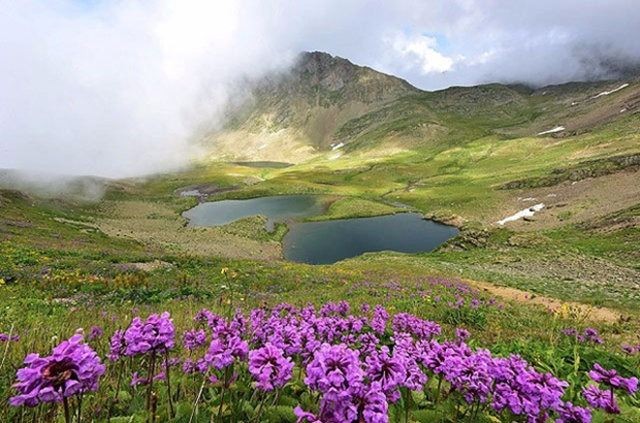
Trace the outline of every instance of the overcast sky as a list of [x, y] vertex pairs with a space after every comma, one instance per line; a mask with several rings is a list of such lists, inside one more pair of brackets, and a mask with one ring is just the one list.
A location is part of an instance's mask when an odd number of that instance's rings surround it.
[[396, 0], [392, 1], [330, 0], [197, 0], [0, 0], [0, 168], [24, 168], [66, 173], [127, 176], [180, 166], [195, 154], [187, 141], [199, 125], [219, 122], [220, 111], [234, 91], [230, 89], [239, 77], [257, 77], [270, 70], [284, 67], [301, 50], [321, 50], [400, 76], [424, 90], [489, 82], [524, 82], [541, 85], [610, 75], [612, 69], [637, 64], [640, 54], [640, 6], [637, 0], [546, 0], [524, 1], [502, 0]]

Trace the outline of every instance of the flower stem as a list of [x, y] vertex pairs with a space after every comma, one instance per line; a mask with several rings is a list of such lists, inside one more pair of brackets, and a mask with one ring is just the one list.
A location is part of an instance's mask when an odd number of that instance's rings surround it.
[[275, 396], [273, 402], [271, 406], [272, 407], [276, 405], [279, 398], [280, 390], [276, 388]]
[[442, 383], [442, 376], [439, 376], [438, 382], [436, 395], [435, 398], [435, 404], [438, 404], [439, 399], [441, 391]]
[[263, 397], [259, 404], [258, 409], [256, 413], [255, 421], [258, 422], [261, 415], [262, 409], [265, 401], [267, 397], [266, 394], [262, 394]]
[[614, 404], [614, 388], [612, 385], [610, 388], [610, 406], [611, 410], [613, 410], [615, 409]]
[[11, 339], [13, 335], [14, 325], [14, 323], [12, 323], [8, 336], [8, 339], [5, 345], [2, 361], [0, 363], [0, 371], [4, 365], [8, 352], [9, 346], [11, 342]]
[[77, 399], [77, 422], [80, 423], [81, 421], [82, 400], [82, 395], [79, 395]]
[[65, 417], [65, 422], [67, 423], [71, 423], [72, 420], [71, 419], [70, 411], [68, 401], [69, 400], [65, 397], [63, 397], [63, 405]]
[[173, 418], [174, 416], [174, 410], [172, 398], [171, 394], [170, 373], [169, 358], [169, 354], [168, 349], [165, 356], [165, 372], [167, 383], [167, 388], [168, 400], [170, 412], [170, 417]]
[[206, 380], [206, 375], [205, 375], [199, 391], [196, 398], [189, 421], [189, 423], [192, 423], [194, 416], [197, 412], [199, 402], [204, 389], [205, 384]]
[[218, 411], [218, 417], [221, 418], [224, 401], [224, 398], [226, 389], [228, 372], [228, 368], [226, 368], [224, 373], [222, 389], [221, 390], [221, 396], [220, 403]]
[[148, 414], [147, 421], [152, 421], [151, 416], [152, 411], [151, 408], [152, 398], [153, 386], [153, 382], [155, 370], [155, 362], [156, 356], [154, 351], [152, 353], [149, 365], [147, 383], [148, 383], [147, 394], [147, 401], [146, 406]]

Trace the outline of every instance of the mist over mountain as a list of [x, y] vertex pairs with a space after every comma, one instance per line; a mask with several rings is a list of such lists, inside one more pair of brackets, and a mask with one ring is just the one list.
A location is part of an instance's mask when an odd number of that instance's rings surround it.
[[[284, 152], [292, 152], [294, 161], [310, 156], [308, 146], [324, 148], [341, 139], [333, 135], [338, 128], [407, 88], [404, 83], [386, 92], [364, 82], [347, 87], [366, 87], [363, 92], [337, 89], [338, 80], [350, 82], [345, 73], [316, 81], [299, 79], [297, 95], [285, 97], [275, 75], [285, 72], [300, 51], [322, 51], [403, 79], [422, 90], [435, 90], [458, 85], [471, 86], [487, 83], [520, 83], [538, 87], [559, 83], [629, 77], [638, 70], [640, 10], [629, 1], [587, 2], [574, 0], [523, 2], [460, 0], [446, 2], [405, 0], [398, 2], [337, 1], [297, 2], [282, 0], [267, 4], [253, 0], [226, 2], [160, 0], [123, 2], [57, 0], [49, 2], [7, 2], [0, 17], [0, 33], [5, 41], [0, 52], [0, 92], [0, 167], [63, 173], [123, 177], [179, 168], [204, 155], [193, 141], [227, 124], [228, 104], [246, 104], [245, 94], [252, 92], [257, 109], [275, 110], [261, 126], [281, 127], [288, 120], [312, 141], [299, 144], [298, 132], [287, 134]], [[317, 82], [324, 91], [317, 99], [334, 103], [331, 107], [320, 106], [308, 117], [275, 104], [285, 98], [303, 102]], [[257, 91], [244, 83], [268, 76], [272, 83]], [[331, 97], [336, 91], [347, 96], [344, 105]], [[249, 129], [246, 122], [233, 116], [237, 129]], [[362, 70], [351, 76], [362, 78], [375, 74]]]

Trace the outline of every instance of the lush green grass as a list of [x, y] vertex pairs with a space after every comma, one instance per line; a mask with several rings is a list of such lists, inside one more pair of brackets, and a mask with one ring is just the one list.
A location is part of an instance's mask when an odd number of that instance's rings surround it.
[[[535, 230], [509, 230], [492, 225], [515, 193], [501, 188], [513, 181], [547, 181], [550, 176], [591, 169], [611, 171], [607, 157], [639, 154], [638, 115], [629, 116], [578, 135], [560, 138], [531, 136], [531, 122], [547, 123], [539, 110], [546, 106], [559, 113], [564, 106], [539, 97], [522, 103], [516, 88], [485, 86], [481, 92], [459, 88], [446, 93], [413, 95], [343, 126], [338, 135], [351, 140], [344, 156], [334, 159], [328, 154], [295, 166], [283, 168], [243, 166], [231, 163], [201, 163], [181, 172], [110, 184], [104, 199], [96, 204], [63, 200], [42, 200], [4, 191], [0, 192], [0, 331], [16, 330], [24, 341], [10, 345], [0, 376], [0, 401], [8, 398], [15, 369], [28, 349], [46, 353], [53, 337], [66, 338], [79, 328], [99, 324], [109, 332], [126, 324], [132, 315], [169, 309], [180, 329], [188, 327], [194, 311], [203, 306], [218, 309], [227, 302], [244, 308], [287, 301], [298, 305], [348, 299], [355, 308], [364, 303], [383, 304], [395, 312], [406, 311], [441, 322], [449, 335], [457, 325], [471, 329], [475, 346], [489, 347], [502, 354], [520, 353], [535, 364], [565, 377], [571, 373], [577, 356], [585, 358], [581, 366], [600, 360], [637, 374], [638, 360], [620, 354], [621, 343], [637, 343], [640, 291], [638, 285], [640, 233], [637, 204], [576, 223], [570, 220], [580, 209], [570, 206], [560, 214], [567, 223]], [[212, 200], [284, 194], [323, 194], [330, 203], [325, 213], [309, 220], [333, 219], [387, 214], [410, 209], [460, 224], [462, 235], [434, 253], [410, 255], [389, 253], [369, 254], [329, 266], [313, 266], [279, 261], [278, 247], [287, 227], [279, 224], [271, 234], [264, 229], [264, 218], [253, 217], [211, 230], [186, 228], [180, 213], [198, 203], [195, 198], [177, 195], [181, 189], [206, 186]], [[459, 276], [567, 301], [606, 306], [625, 318], [618, 320], [593, 320], [567, 308], [551, 312], [541, 306], [496, 297], [497, 306], [453, 310], [448, 304], [458, 293], [448, 285], [432, 282]], [[559, 334], [563, 327], [597, 326], [606, 340], [604, 346], [569, 346]], [[219, 254], [185, 250], [184, 246], [197, 239], [196, 247], [212, 246]], [[392, 139], [399, 147], [387, 155], [374, 153]], [[134, 401], [133, 409], [119, 409], [122, 417], [141, 410]], [[472, 289], [473, 295], [488, 301], [490, 294]], [[454, 107], [461, 97], [474, 106]], [[148, 271], [140, 270], [140, 263], [153, 263]], [[270, 257], [264, 260], [235, 257]], [[0, 419], [9, 418], [3, 409]]]
[[[266, 263], [166, 256], [161, 258], [172, 266], [148, 272], [118, 270], [109, 260], [100, 260], [80, 271], [59, 268], [55, 261], [47, 274], [0, 287], [0, 330], [21, 334], [21, 341], [8, 345], [4, 367], [0, 373], [0, 400], [5, 401], [12, 392], [9, 387], [13, 379], [13, 372], [28, 351], [47, 353], [52, 344], [71, 335], [78, 328], [88, 329], [94, 325], [101, 326], [107, 334], [126, 325], [132, 316], [165, 310], [170, 311], [179, 331], [191, 328], [194, 312], [204, 306], [223, 313], [236, 307], [246, 309], [262, 304], [272, 305], [284, 301], [299, 305], [348, 299], [354, 309], [365, 303], [383, 304], [393, 313], [406, 311], [443, 324], [446, 337], [451, 337], [456, 326], [471, 330], [473, 347], [490, 347], [497, 355], [520, 354], [542, 371], [551, 371], [562, 378], [571, 378], [578, 368], [582, 374], [595, 362], [615, 367], [627, 374], [637, 374], [638, 360], [621, 354], [619, 344], [634, 340], [629, 334], [636, 330], [635, 322], [599, 323], [585, 322], [580, 314], [568, 312], [550, 313], [542, 307], [524, 305], [493, 298], [454, 279], [443, 278], [423, 264], [417, 265], [405, 257], [380, 259], [372, 257], [348, 261], [334, 266], [311, 266], [289, 263]], [[116, 416], [144, 416], [144, 403], [129, 400], [142, 394], [127, 385], [131, 375], [125, 373], [121, 393], [123, 400], [112, 409]], [[603, 346], [575, 344], [559, 333], [566, 327], [583, 328], [588, 325], [597, 326], [605, 340]], [[105, 410], [98, 410], [117, 383], [117, 372], [111, 367], [99, 394], [85, 397], [85, 415], [95, 414], [105, 417]], [[185, 407], [192, 402], [187, 392], [197, 393], [198, 383], [177, 376], [174, 381], [184, 392], [177, 402]], [[16, 419], [21, 414], [19, 410], [3, 407], [0, 415], [1, 419]], [[92, 343], [102, 356], [107, 353], [107, 341], [104, 337]], [[632, 403], [623, 402], [624, 416], [634, 418]], [[450, 305], [462, 297], [467, 305], [454, 309]], [[472, 298], [483, 302], [479, 308], [470, 306]], [[290, 413], [279, 421], [292, 421]], [[162, 384], [157, 385], [162, 399]]]
[[391, 214], [404, 210], [401, 208], [379, 202], [356, 197], [339, 197], [332, 202], [324, 213], [316, 216], [312, 216], [306, 221], [316, 221], [336, 219], [360, 217], [365, 217]]

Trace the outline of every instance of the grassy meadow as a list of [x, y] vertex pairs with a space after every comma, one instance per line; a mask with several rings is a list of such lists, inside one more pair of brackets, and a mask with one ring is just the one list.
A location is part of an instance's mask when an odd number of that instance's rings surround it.
[[[265, 394], [260, 400], [248, 393], [254, 388], [241, 364], [239, 383], [230, 389], [226, 373], [210, 384], [168, 366], [172, 387], [160, 377], [151, 394], [146, 386], [132, 384], [133, 373], [149, 367], [149, 356], [113, 363], [104, 358], [109, 351], [109, 337], [118, 329], [127, 329], [133, 317], [169, 311], [176, 328], [176, 344], [171, 356], [183, 360], [191, 356], [180, 341], [182, 332], [192, 328], [194, 316], [202, 307], [229, 318], [235, 309], [269, 308], [281, 303], [322, 305], [347, 300], [355, 311], [364, 304], [383, 305], [391, 315], [407, 312], [442, 325], [441, 340], [455, 340], [457, 327], [470, 331], [469, 347], [486, 348], [500, 358], [516, 353], [538, 370], [571, 382], [565, 400], [584, 405], [579, 392], [588, 382], [587, 373], [596, 362], [619, 371], [624, 377], [640, 377], [640, 353], [627, 353], [623, 348], [640, 345], [640, 251], [639, 209], [636, 194], [637, 169], [613, 169], [599, 159], [640, 154], [636, 115], [595, 131], [568, 137], [517, 136], [519, 122], [535, 119], [535, 109], [505, 110], [499, 118], [511, 128], [500, 135], [489, 131], [492, 116], [464, 119], [452, 112], [459, 125], [432, 145], [405, 148], [385, 158], [378, 140], [415, 124], [415, 120], [391, 119], [371, 132], [361, 133], [357, 121], [342, 129], [359, 149], [335, 159], [331, 152], [291, 167], [259, 167], [227, 162], [198, 163], [180, 172], [111, 182], [102, 200], [90, 203], [77, 198], [40, 198], [8, 190], [0, 191], [0, 332], [21, 339], [0, 343], [0, 400], [4, 405], [15, 393], [12, 384], [26, 354], [33, 351], [43, 355], [81, 328], [87, 337], [95, 325], [105, 333], [88, 341], [108, 365], [99, 390], [84, 396], [82, 421], [140, 422], [145, 421], [297, 421], [292, 409], [300, 402], [314, 408], [317, 398], [303, 395], [304, 368], [296, 361], [296, 376], [277, 394]], [[381, 215], [411, 210], [460, 227], [461, 235], [429, 254], [371, 253], [331, 265], [315, 266], [283, 261], [280, 242], [288, 228], [281, 223], [272, 234], [265, 230], [263, 217], [248, 218], [219, 228], [190, 228], [181, 213], [197, 204], [198, 198], [180, 196], [181, 190], [200, 189], [208, 200], [235, 199], [284, 194], [318, 194], [328, 204], [325, 212], [308, 220], [319, 220]], [[501, 414], [478, 405], [471, 409], [452, 393], [440, 404], [433, 379], [421, 392], [402, 391], [402, 401], [389, 409], [394, 422], [525, 421], [522, 416]], [[61, 406], [44, 405], [33, 408], [0, 406], [0, 422], [66, 421]], [[640, 422], [639, 397], [619, 395], [620, 415], [611, 416], [596, 410], [593, 421]], [[553, 203], [538, 219], [499, 227], [494, 222], [531, 205], [527, 197]], [[589, 327], [598, 331], [603, 343], [582, 342], [562, 330], [575, 329], [579, 334]], [[423, 106], [424, 98], [406, 99], [406, 112]], [[611, 202], [611, 183], [616, 183], [619, 196]], [[237, 402], [223, 401], [227, 387]], [[153, 395], [156, 409], [145, 403], [146, 395]], [[504, 186], [515, 181], [522, 181], [510, 190]]]

